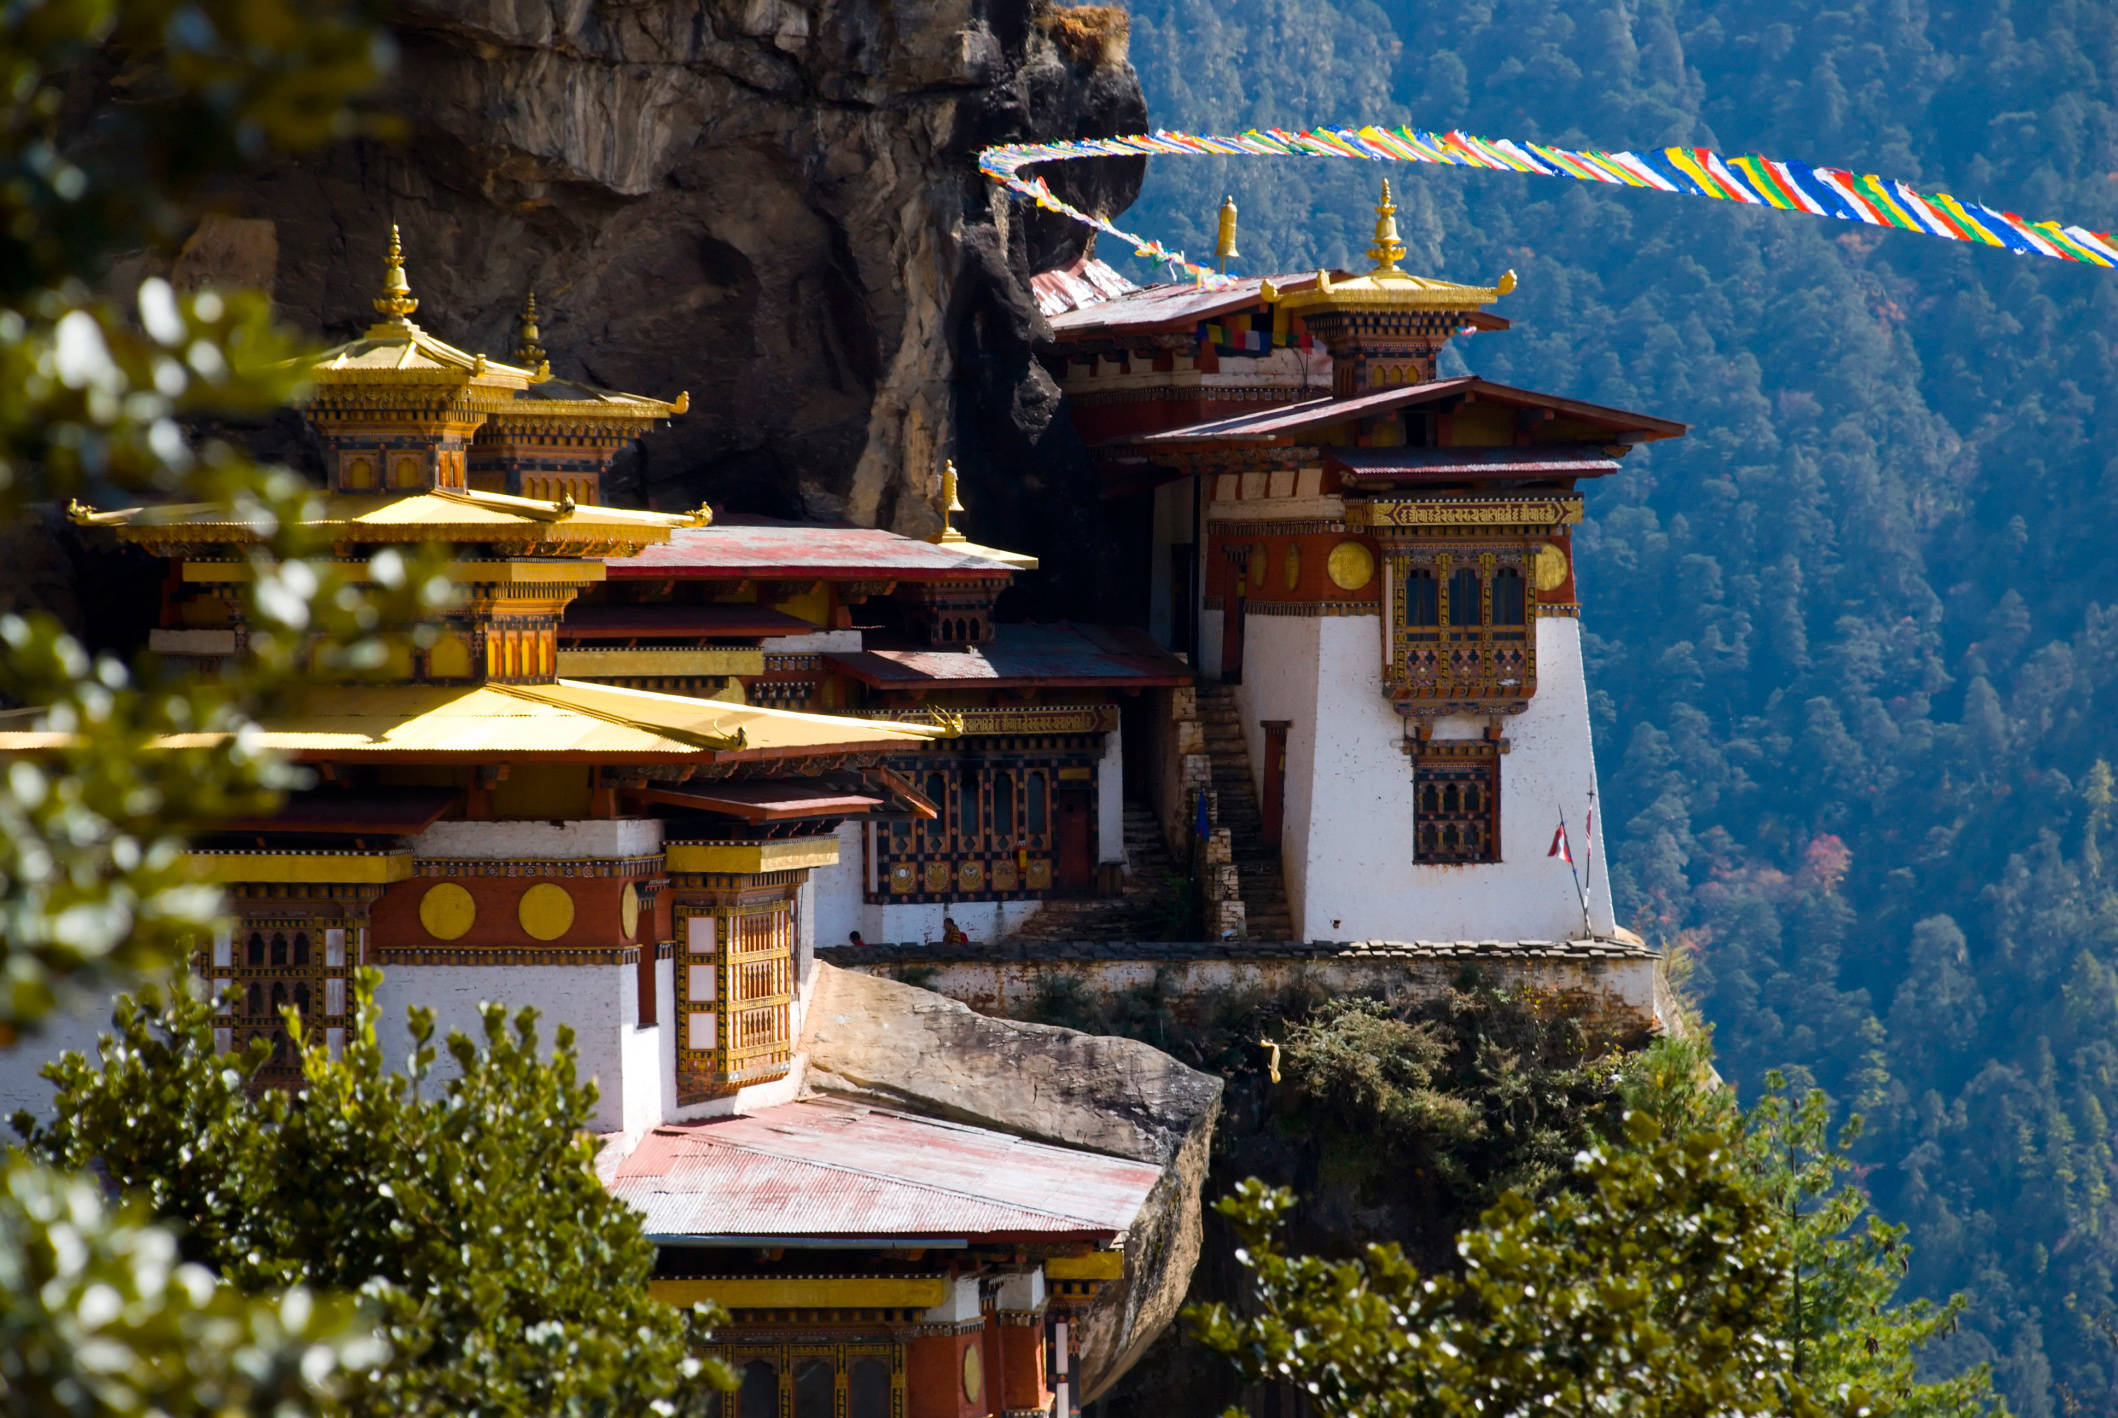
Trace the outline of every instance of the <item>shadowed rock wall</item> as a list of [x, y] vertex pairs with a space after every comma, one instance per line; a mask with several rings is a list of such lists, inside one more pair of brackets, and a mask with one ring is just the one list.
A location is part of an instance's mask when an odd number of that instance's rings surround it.
[[[975, 151], [994, 141], [1139, 131], [1147, 117], [1133, 69], [1114, 52], [1077, 58], [1051, 41], [1026, 0], [722, 0], [592, 4], [584, 0], [412, 0], [395, 17], [402, 57], [397, 105], [411, 122], [403, 143], [352, 142], [248, 177], [230, 195], [233, 215], [273, 224], [256, 236], [286, 317], [335, 341], [368, 325], [388, 224], [401, 224], [420, 321], [446, 340], [506, 357], [525, 292], [537, 291], [554, 372], [640, 393], [692, 396], [692, 410], [619, 464], [609, 500], [674, 508], [713, 503], [782, 516], [843, 519], [917, 534], [933, 528], [941, 459], [957, 458], [973, 537], [1043, 555], [1053, 567], [1022, 609], [1040, 614], [1095, 614], [1107, 542], [1083, 450], [1059, 414], [1058, 392], [1029, 354], [1039, 324], [1026, 276], [1079, 254], [1080, 227], [1003, 201], [975, 168]], [[1079, 203], [1118, 212], [1138, 191], [1141, 160], [1066, 164], [1049, 179]]]

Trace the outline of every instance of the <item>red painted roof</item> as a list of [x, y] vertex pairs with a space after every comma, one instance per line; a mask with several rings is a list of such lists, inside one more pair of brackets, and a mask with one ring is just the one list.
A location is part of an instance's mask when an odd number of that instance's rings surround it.
[[1193, 680], [1192, 669], [1142, 632], [1128, 628], [1078, 625], [995, 624], [995, 644], [952, 650], [920, 648], [868, 650], [830, 654], [827, 658], [864, 683], [883, 689], [925, 689], [951, 685], [974, 688], [1041, 687], [1160, 687], [1189, 685]]
[[1155, 1166], [1026, 1140], [1009, 1134], [822, 1099], [771, 1106], [747, 1115], [655, 1129], [614, 1171], [611, 1193], [643, 1213], [643, 1229], [654, 1236], [870, 1238], [902, 1237], [1105, 1242], [1126, 1232], [1161, 1175]]
[[561, 639], [674, 639], [697, 638], [758, 639], [813, 633], [818, 627], [800, 618], [768, 607], [746, 603], [645, 605], [577, 602], [564, 610], [558, 633]]
[[1511, 447], [1442, 447], [1334, 448], [1325, 455], [1323, 466], [1353, 480], [1449, 481], [1554, 477], [1574, 478], [1603, 476], [1620, 470], [1617, 460], [1597, 445], [1554, 444]]
[[610, 580], [679, 578], [944, 580], [1012, 576], [1011, 569], [1000, 563], [880, 529], [786, 524], [769, 525], [723, 525], [675, 529], [667, 544], [648, 547], [636, 556], [606, 563]]
[[[1263, 278], [1237, 278], [1226, 286], [1210, 289], [1187, 282], [1153, 284], [1111, 300], [1049, 316], [1050, 323], [1059, 337], [1106, 333], [1119, 334], [1185, 327], [1199, 320], [1257, 305], [1262, 301]], [[1276, 279], [1282, 290], [1302, 289], [1314, 284], [1315, 272]]]
[[1507, 406], [1551, 409], [1554, 413], [1606, 425], [1616, 433], [1633, 433], [1643, 442], [1682, 436], [1690, 430], [1683, 423], [1502, 385], [1474, 376], [1462, 376], [1377, 391], [1346, 399], [1325, 398], [1289, 404], [1140, 437], [1132, 442], [1153, 447], [1216, 441], [1267, 442], [1277, 439], [1293, 441], [1300, 435], [1349, 420], [1369, 417], [1459, 394]]

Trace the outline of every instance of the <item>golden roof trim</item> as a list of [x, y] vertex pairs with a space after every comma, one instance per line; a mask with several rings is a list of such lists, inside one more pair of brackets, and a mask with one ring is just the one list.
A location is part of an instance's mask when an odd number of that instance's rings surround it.
[[1508, 272], [1492, 287], [1474, 287], [1415, 275], [1399, 270], [1381, 271], [1335, 281], [1330, 272], [1319, 270], [1314, 287], [1283, 293], [1269, 281], [1263, 283], [1262, 298], [1287, 313], [1333, 308], [1459, 311], [1478, 310], [1514, 290], [1515, 273]]

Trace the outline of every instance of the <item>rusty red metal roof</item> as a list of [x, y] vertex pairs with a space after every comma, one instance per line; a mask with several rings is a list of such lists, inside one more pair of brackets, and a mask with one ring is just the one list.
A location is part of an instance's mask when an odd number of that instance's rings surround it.
[[1376, 391], [1350, 398], [1322, 398], [1146, 435], [1130, 441], [1152, 448], [1223, 440], [1245, 442], [1294, 441], [1299, 435], [1353, 419], [1364, 418], [1452, 396], [1461, 396], [1512, 407], [1550, 409], [1552, 413], [1607, 426], [1614, 435], [1629, 434], [1643, 442], [1683, 436], [1690, 429], [1683, 423], [1498, 384], [1472, 375]]
[[1193, 670], [1143, 632], [1123, 627], [1036, 624], [995, 624], [995, 643], [958, 650], [881, 648], [831, 654], [826, 657], [856, 679], [880, 689], [930, 688], [953, 685], [992, 689], [1035, 685], [1050, 688], [1119, 687], [1130, 688], [1183, 686], [1193, 682]]
[[675, 529], [667, 543], [649, 547], [636, 556], [607, 562], [609, 579], [779, 579], [944, 580], [1012, 576], [1007, 565], [880, 529], [778, 523], [767, 525], [722, 525]]
[[1334, 448], [1325, 455], [1323, 466], [1353, 480], [1448, 481], [1550, 477], [1576, 478], [1609, 475], [1620, 470], [1617, 460], [1597, 445], [1545, 444], [1522, 447], [1444, 447]]
[[657, 1128], [613, 1171], [610, 1192], [642, 1213], [648, 1234], [673, 1237], [867, 1239], [951, 1237], [975, 1241], [1109, 1241], [1126, 1232], [1161, 1175], [1152, 1165], [1027, 1140], [1007, 1133], [822, 1099], [806, 1099], [735, 1117]]
[[576, 603], [564, 610], [558, 632], [560, 639], [761, 639], [813, 633], [817, 626], [790, 614], [750, 603], [680, 604]]

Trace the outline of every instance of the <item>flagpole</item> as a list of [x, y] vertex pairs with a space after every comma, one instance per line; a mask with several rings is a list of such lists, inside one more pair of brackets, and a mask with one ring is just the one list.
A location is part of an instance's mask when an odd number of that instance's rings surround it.
[[[1596, 799], [1596, 788], [1592, 778], [1589, 796], [1588, 816], [1585, 826], [1588, 858], [1585, 869], [1586, 886], [1584, 890], [1584, 907], [1586, 920], [1588, 907], [1587, 903], [1588, 897], [1593, 891], [1593, 881], [1596, 851], [1594, 818]], [[1589, 934], [1593, 936], [1592, 921], [1589, 927]]]
[[1567, 832], [1563, 809], [1559, 813], [1559, 832], [1560, 840], [1567, 844], [1566, 856], [1571, 876], [1577, 889], [1577, 893], [1583, 913], [1585, 936], [1592, 937], [1593, 931], [1589, 915], [1587, 896], [1582, 887], [1580, 871], [1574, 861]]

